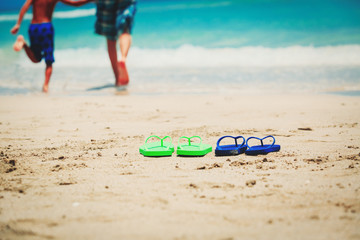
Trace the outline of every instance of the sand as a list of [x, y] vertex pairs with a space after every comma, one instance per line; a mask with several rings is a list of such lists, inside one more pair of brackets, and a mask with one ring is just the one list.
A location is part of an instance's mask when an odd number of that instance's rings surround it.
[[[1, 96], [0, 102], [0, 239], [242, 239], [360, 239], [360, 97], [352, 97], [329, 95], [302, 95], [236, 96], [212, 95], [86, 96], [82, 97], [40, 96]], [[263, 156], [247, 156], [215, 157], [214, 151], [203, 157], [182, 157], [148, 158], [139, 154], [138, 149], [149, 135], [172, 136], [175, 147], [179, 137], [198, 135], [215, 149], [217, 139], [224, 135], [238, 135], [263, 137], [272, 134], [281, 146], [281, 151]]]

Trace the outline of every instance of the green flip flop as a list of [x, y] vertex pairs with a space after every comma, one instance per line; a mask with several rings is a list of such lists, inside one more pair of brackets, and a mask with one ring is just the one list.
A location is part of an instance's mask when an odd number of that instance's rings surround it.
[[[145, 144], [140, 147], [139, 150], [140, 153], [145, 156], [152, 157], [171, 156], [174, 151], [174, 145], [172, 144], [172, 140], [170, 136], [166, 136], [163, 138], [161, 138], [155, 135], [152, 135], [146, 139]], [[148, 140], [152, 138], [156, 138], [160, 140], [161, 141], [152, 142], [148, 143]], [[169, 137], [170, 141], [163, 141]]]
[[[189, 138], [184, 136], [179, 138], [177, 149], [177, 154], [181, 156], [203, 156], [212, 151], [212, 146], [207, 144], [203, 144], [202, 141], [201, 137], [197, 136], [193, 136]], [[200, 139], [200, 143], [193, 143], [192, 144], [191, 139], [196, 138]], [[186, 139], [188, 140], [187, 143], [180, 143], [181, 138], [182, 139]]]

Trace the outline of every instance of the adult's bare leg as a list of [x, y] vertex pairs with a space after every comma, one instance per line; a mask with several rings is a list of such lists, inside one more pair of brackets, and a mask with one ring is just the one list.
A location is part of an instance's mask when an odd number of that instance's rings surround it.
[[111, 64], [115, 77], [115, 83], [118, 87], [119, 83], [118, 81], [119, 75], [119, 71], [118, 62], [116, 46], [116, 41], [114, 40], [109, 40], [108, 38], [107, 43], [108, 53]]
[[126, 62], [127, 57], [129, 50], [131, 46], [132, 41], [132, 37], [131, 37], [130, 33], [125, 32], [121, 34], [119, 38], [120, 47], [121, 55], [121, 59], [120, 61]]
[[129, 82], [129, 78], [125, 62], [126, 62], [128, 53], [131, 45], [132, 39], [130, 33], [126, 32], [125, 32], [120, 35], [119, 40], [120, 45], [121, 59], [119, 63], [118, 62], [119, 74], [118, 83], [121, 85], [127, 85]]

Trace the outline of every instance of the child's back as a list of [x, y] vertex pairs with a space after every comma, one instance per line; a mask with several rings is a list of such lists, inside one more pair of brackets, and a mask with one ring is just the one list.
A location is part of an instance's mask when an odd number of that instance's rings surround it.
[[59, 0], [32, 0], [33, 10], [33, 16], [32, 23], [40, 23], [51, 22], [52, 16], [55, 6], [58, 1]]

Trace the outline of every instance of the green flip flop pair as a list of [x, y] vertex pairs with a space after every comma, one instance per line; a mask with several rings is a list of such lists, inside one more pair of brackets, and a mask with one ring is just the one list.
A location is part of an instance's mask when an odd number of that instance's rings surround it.
[[[154, 135], [147, 138], [144, 145], [139, 148], [140, 153], [145, 156], [150, 157], [154, 157], [171, 156], [174, 151], [174, 145], [172, 144], [172, 140], [170, 136], [166, 136], [163, 138]], [[200, 136], [186, 137], [184, 136], [179, 138], [178, 142], [177, 151], [177, 155], [182, 156], [203, 156], [212, 151], [212, 146], [207, 144], [202, 143], [202, 140]], [[201, 141], [198, 143], [191, 142], [192, 138], [196, 138]], [[161, 141], [147, 142], [152, 138], [156, 138]], [[181, 139], [185, 139], [188, 141], [185, 143], [180, 143]], [[163, 141], [168, 138], [171, 141]]]

